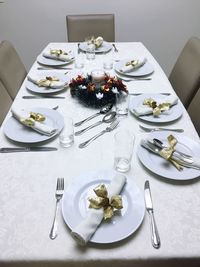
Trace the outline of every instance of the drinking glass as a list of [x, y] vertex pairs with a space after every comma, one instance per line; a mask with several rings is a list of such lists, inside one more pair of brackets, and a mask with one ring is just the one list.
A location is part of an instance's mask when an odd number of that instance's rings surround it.
[[120, 93], [116, 94], [116, 111], [117, 115], [121, 116], [128, 115], [129, 103], [129, 95], [126, 93], [121, 93], [119, 94]]
[[86, 51], [86, 56], [87, 60], [94, 60], [95, 58], [95, 45], [93, 44], [89, 44]]
[[63, 147], [69, 147], [73, 145], [74, 141], [74, 132], [73, 121], [71, 117], [69, 117], [65, 116], [64, 119], [64, 124], [65, 124], [63, 129], [59, 136], [60, 145]]
[[133, 134], [127, 130], [120, 129], [115, 135], [114, 139], [115, 143], [114, 156], [114, 167], [117, 171], [122, 172], [128, 172], [131, 167], [131, 162], [133, 151], [134, 142], [135, 138]]
[[103, 67], [105, 71], [111, 70], [113, 67], [113, 52], [111, 51], [107, 53], [104, 53], [103, 56]]

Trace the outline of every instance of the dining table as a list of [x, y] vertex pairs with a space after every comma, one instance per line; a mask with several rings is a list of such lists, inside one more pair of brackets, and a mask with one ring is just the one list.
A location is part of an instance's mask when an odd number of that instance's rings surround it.
[[[36, 267], [55, 266], [79, 267], [106, 266], [124, 267], [155, 266], [200, 266], [200, 171], [189, 169], [182, 173], [173, 167], [172, 176], [162, 166], [156, 167], [161, 161], [153, 159], [153, 154], [141, 150], [141, 140], [153, 135], [142, 130], [139, 125], [151, 128], [158, 127], [168, 128], [167, 134], [174, 134], [182, 140], [182, 145], [190, 146], [190, 142], [200, 158], [200, 142], [199, 137], [187, 112], [178, 98], [178, 108], [179, 116], [157, 123], [153, 120], [145, 120], [134, 115], [130, 108], [127, 116], [119, 117], [119, 124], [114, 130], [103, 135], [84, 148], [80, 148], [79, 145], [106, 128], [108, 124], [103, 123], [79, 136], [74, 136], [74, 144], [67, 148], [60, 145], [58, 133], [51, 138], [41, 139], [39, 143], [33, 141], [32, 145], [56, 147], [57, 151], [0, 153], [0, 266], [32, 266]], [[110, 225], [110, 231], [103, 231], [106, 223], [102, 222], [97, 231], [102, 230], [101, 238], [89, 241], [85, 246], [81, 246], [72, 238], [70, 225], [67, 220], [72, 220], [74, 214], [84, 215], [81, 209], [82, 205], [74, 192], [81, 195], [84, 186], [92, 181], [92, 177], [105, 180], [111, 175], [117, 173], [114, 167], [114, 139], [116, 132], [122, 129], [128, 130], [135, 137], [130, 170], [124, 174], [128, 182], [136, 187], [141, 197], [141, 218], [136, 228], [131, 228], [135, 218], [138, 214], [125, 214], [133, 211], [127, 207], [134, 204], [134, 196], [130, 193], [126, 199], [126, 209], [121, 216], [126, 216], [119, 230], [114, 231], [119, 219], [116, 214], [113, 219], [113, 229]], [[78, 75], [85, 75], [90, 74], [92, 70], [102, 70], [105, 57], [111, 55], [113, 60], [113, 69], [106, 71], [110, 76], [121, 75], [115, 71], [117, 64], [124, 59], [131, 58], [144, 57], [152, 70], [143, 76], [151, 78], [149, 80], [135, 79], [129, 81], [121, 80], [127, 87], [131, 103], [143, 95], [170, 94], [177, 96], [161, 66], [144, 44], [140, 42], [116, 42], [117, 52], [113, 48], [106, 53], [97, 53], [94, 59], [87, 59], [84, 51], [80, 53], [77, 43], [59, 42], [51, 42], [42, 50], [57, 49], [72, 51], [75, 59], [60, 68], [46, 64], [41, 64], [40, 59], [42, 52], [38, 55], [29, 71], [28, 75], [42, 74], [47, 75], [51, 74], [64, 76], [67, 84]], [[87, 106], [80, 102], [78, 98], [71, 95], [69, 87], [55, 94], [64, 98], [51, 98], [40, 97], [26, 100], [24, 96], [39, 95], [26, 87], [28, 82], [26, 77], [12, 105], [12, 109], [52, 109], [57, 107], [56, 111], [62, 118], [71, 117], [75, 123], [92, 115], [99, 112], [99, 108]], [[63, 177], [65, 182], [65, 190], [71, 187], [73, 199], [65, 198], [65, 203], [68, 207], [69, 201], [72, 209], [67, 216], [63, 214], [66, 208], [63, 204], [64, 200], [61, 199], [57, 215], [58, 229], [58, 236], [53, 240], [49, 237], [54, 215], [56, 200], [55, 196], [56, 182], [58, 177]], [[145, 207], [144, 192], [144, 184], [147, 179], [150, 184], [155, 218], [160, 238], [161, 246], [157, 249], [152, 246], [151, 237], [150, 220]], [[12, 114], [10, 109], [0, 129], [0, 148], [7, 147], [24, 147], [23, 136], [18, 136], [19, 140], [15, 140], [15, 129], [7, 126]], [[100, 115], [84, 124], [87, 126], [102, 119], [104, 115]], [[75, 65], [77, 57], [82, 57], [83, 64], [80, 68]], [[183, 129], [184, 133], [175, 133], [169, 130], [176, 128]], [[156, 137], [162, 136], [165, 131], [156, 131]], [[74, 127], [75, 131], [84, 127]], [[9, 138], [9, 134], [14, 137]]]

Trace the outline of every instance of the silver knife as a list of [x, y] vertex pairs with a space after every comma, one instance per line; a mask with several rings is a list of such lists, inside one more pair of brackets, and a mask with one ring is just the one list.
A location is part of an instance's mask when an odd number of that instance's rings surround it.
[[48, 151], [54, 151], [59, 150], [55, 147], [15, 147], [17, 148], [13, 147], [3, 147], [1, 148], [0, 149], [0, 153], [5, 153], [20, 152], [33, 152]]
[[59, 99], [63, 99], [66, 97], [60, 96], [22, 96], [23, 99], [40, 99], [44, 98]]
[[145, 199], [146, 209], [150, 217], [151, 231], [151, 239], [153, 247], [157, 249], [160, 247], [160, 243], [161, 244], [159, 235], [155, 220], [154, 216], [153, 207], [152, 199], [150, 189], [150, 185], [148, 180], [145, 181], [144, 189]]

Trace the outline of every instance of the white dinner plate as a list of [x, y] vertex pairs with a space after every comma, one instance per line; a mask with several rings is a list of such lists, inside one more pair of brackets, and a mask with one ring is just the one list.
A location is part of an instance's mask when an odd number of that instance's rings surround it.
[[[169, 179], [178, 180], [188, 180], [196, 178], [200, 176], [200, 170], [189, 168], [184, 167], [182, 171], [177, 170], [172, 164], [158, 155], [152, 153], [140, 145], [138, 147], [137, 154], [140, 160], [144, 166], [152, 172], [156, 174]], [[163, 132], [159, 131], [161, 132], [155, 132], [148, 134], [147, 138], [151, 139], [156, 138], [160, 140], [165, 144], [167, 145], [167, 137], [171, 134], [178, 140], [178, 144], [176, 146], [177, 150], [195, 157], [200, 157], [200, 144], [185, 136], [183, 134], [171, 132]]]
[[174, 105], [167, 111], [163, 112], [157, 117], [153, 116], [152, 114], [141, 116], [136, 116], [136, 115], [133, 110], [134, 109], [140, 106], [142, 106], [144, 99], [151, 98], [156, 99], [154, 100], [160, 99], [162, 99], [161, 100], [166, 98], [166, 95], [158, 94], [140, 94], [142, 95], [135, 96], [130, 98], [129, 109], [133, 115], [134, 115], [139, 119], [143, 120], [144, 121], [155, 123], [162, 123], [171, 122], [181, 117], [183, 112], [183, 109], [179, 101], [178, 102], [178, 103]]
[[72, 58], [68, 61], [55, 60], [53, 59], [48, 58], [44, 57], [41, 53], [37, 58], [37, 62], [43, 65], [50, 66], [62, 66], [66, 65], [70, 63], [74, 60], [74, 56], [72, 52], [71, 57]]
[[[110, 51], [112, 48], [112, 44], [108, 42], [104, 41], [102, 45], [98, 48], [95, 49], [95, 53], [104, 53]], [[86, 42], [82, 42], [79, 47], [82, 51], [86, 52], [88, 47], [88, 43]]]
[[44, 123], [57, 128], [57, 130], [54, 134], [50, 136], [44, 135], [35, 131], [29, 127], [25, 126], [12, 116], [7, 120], [4, 126], [4, 134], [10, 139], [16, 142], [34, 144], [40, 142], [46, 141], [52, 138], [57, 135], [61, 131], [64, 126], [64, 120], [61, 114], [56, 111], [52, 109], [44, 108], [32, 108], [31, 111], [37, 112], [43, 114], [46, 118], [45, 122]]
[[25, 85], [28, 90], [34, 92], [34, 93], [45, 94], [51, 94], [59, 92], [63, 90], [68, 86], [69, 80], [65, 74], [52, 72], [53, 71], [43, 72], [42, 71], [39, 73], [37, 73], [38, 80], [43, 79], [44, 79], [48, 76], [54, 77], [53, 76], [57, 78], [62, 82], [66, 83], [66, 86], [61, 88], [55, 89], [47, 87], [40, 87], [32, 82], [28, 80], [27, 80]]
[[121, 69], [127, 62], [133, 60], [131, 59], [125, 59], [120, 61], [115, 64], [115, 71], [122, 75], [129, 77], [143, 76], [152, 74], [154, 72], [154, 68], [152, 64], [151, 64], [147, 61], [145, 64], [140, 67], [133, 70], [129, 72], [123, 73], [125, 72], [120, 71]]
[[[90, 240], [90, 242], [95, 243], [101, 243], [103, 244], [116, 242], [126, 238], [136, 231], [143, 221], [145, 209], [144, 202], [144, 197], [140, 190], [132, 179], [132, 177], [127, 177], [127, 182], [124, 187], [121, 193], [123, 201], [123, 208], [120, 213], [114, 215], [113, 218], [107, 221], [103, 221], [94, 234]], [[75, 225], [76, 227], [86, 215], [88, 208], [89, 203], [87, 198], [94, 195], [93, 189], [98, 185], [102, 183], [106, 185], [110, 183], [110, 181], [113, 177], [115, 175], [113, 171], [100, 171], [96, 172], [85, 173], [78, 177], [69, 184], [64, 194], [62, 201], [62, 211], [63, 217], [66, 223], [70, 229], [74, 229]]]

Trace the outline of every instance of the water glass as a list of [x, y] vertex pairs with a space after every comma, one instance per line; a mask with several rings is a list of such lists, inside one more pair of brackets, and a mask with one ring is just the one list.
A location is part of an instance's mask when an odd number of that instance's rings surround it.
[[114, 142], [115, 140], [114, 163], [114, 167], [117, 171], [122, 172], [128, 172], [131, 167], [131, 161], [133, 152], [134, 140], [135, 138], [133, 134], [127, 130], [122, 130], [121, 128], [115, 135]]
[[71, 117], [64, 117], [64, 128], [60, 134], [59, 137], [60, 145], [63, 147], [69, 147], [73, 145], [74, 141], [74, 132], [73, 121]]
[[110, 70], [113, 68], [113, 55], [112, 51], [108, 53], [104, 53], [103, 58], [103, 67], [105, 71]]
[[86, 56], [87, 60], [94, 60], [95, 58], [95, 45], [93, 44], [89, 44], [86, 51]]
[[84, 68], [84, 54], [83, 53], [79, 53], [79, 55], [78, 53], [75, 59], [75, 67], [76, 69], [80, 69]]
[[116, 111], [117, 115], [121, 116], [128, 115], [129, 103], [129, 95], [126, 93], [121, 93], [119, 94], [120, 93], [116, 94]]

